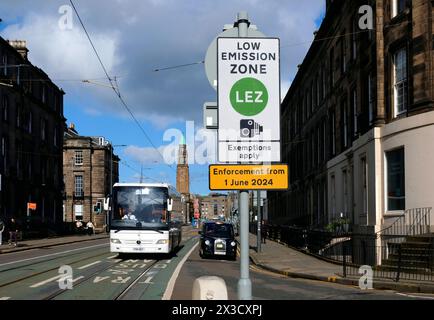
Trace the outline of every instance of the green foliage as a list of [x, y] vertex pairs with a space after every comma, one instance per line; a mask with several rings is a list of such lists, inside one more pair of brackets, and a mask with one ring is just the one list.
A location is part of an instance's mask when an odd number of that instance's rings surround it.
[[343, 230], [343, 226], [346, 225], [348, 225], [350, 222], [351, 221], [347, 218], [339, 218], [329, 223], [325, 228], [325, 230], [329, 232], [335, 232], [339, 230]]

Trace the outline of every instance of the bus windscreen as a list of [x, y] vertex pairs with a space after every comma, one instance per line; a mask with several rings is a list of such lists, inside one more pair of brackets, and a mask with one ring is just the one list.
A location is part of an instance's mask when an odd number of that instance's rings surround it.
[[112, 213], [111, 226], [113, 228], [155, 229], [162, 229], [167, 228], [169, 216], [166, 209], [167, 205], [168, 193], [167, 188], [157, 187], [121, 187], [114, 190], [114, 209]]

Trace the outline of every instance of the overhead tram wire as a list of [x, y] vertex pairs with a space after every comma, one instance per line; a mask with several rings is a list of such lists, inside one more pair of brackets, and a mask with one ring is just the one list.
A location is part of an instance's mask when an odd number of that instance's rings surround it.
[[118, 97], [121, 103], [131, 116], [134, 121], [144, 135], [148, 141], [152, 146], [158, 153], [162, 159], [166, 166], [168, 166], [172, 170], [176, 170], [170, 165], [165, 163], [163, 155], [161, 153], [152, 141], [148, 135], [127, 104], [123, 98], [119, 89], [116, 82], [110, 77], [106, 69], [90, 36], [72, 0], [70, 0], [71, 5], [78, 18], [81, 25], [92, 47], [94, 52], [97, 57], [100, 64], [111, 86], [111, 87]]
[[[315, 39], [309, 41], [286, 44], [282, 44], [281, 48], [296, 46], [317, 42], [336, 39], [352, 35], [364, 33], [371, 31], [376, 31], [376, 27], [372, 29], [370, 29], [353, 32]], [[107, 79], [107, 77], [102, 78], [84, 79], [48, 79], [38, 79], [34, 78], [30, 79], [25, 79], [21, 78], [20, 81], [25, 81], [29, 82], [34, 81], [46, 82], [55, 81], [61, 81], [82, 82], [96, 80], [100, 80]], [[205, 61], [199, 61], [190, 63], [177, 65], [166, 67], [157, 68], [147, 71], [153, 73], [163, 71], [181, 68], [200, 64], [204, 64]], [[386, 25], [385, 27], [388, 28], [394, 27], [403, 24], [408, 23], [408, 20]], [[430, 18], [420, 20], [423, 22], [426, 21], [431, 21], [431, 18]], [[7, 65], [7, 67], [16, 67], [20, 65]], [[117, 78], [121, 78], [121, 76], [117, 76], [108, 78], [112, 79]], [[11, 79], [0, 79], [0, 81], [6, 81]], [[4, 65], [0, 65], [0, 67], [4, 67]]]

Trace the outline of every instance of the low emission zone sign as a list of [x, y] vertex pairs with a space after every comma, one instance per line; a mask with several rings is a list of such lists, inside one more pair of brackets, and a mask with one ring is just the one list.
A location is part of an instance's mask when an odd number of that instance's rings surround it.
[[209, 189], [212, 190], [284, 190], [288, 189], [288, 165], [210, 165], [209, 170]]
[[218, 157], [220, 162], [250, 163], [255, 162], [280, 162], [280, 62], [279, 39], [275, 38], [217, 38], [218, 62], [218, 109], [219, 127], [218, 138], [219, 142]]

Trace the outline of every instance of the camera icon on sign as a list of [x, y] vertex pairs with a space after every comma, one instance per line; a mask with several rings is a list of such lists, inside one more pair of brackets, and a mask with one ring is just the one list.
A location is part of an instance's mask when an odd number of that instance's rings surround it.
[[255, 136], [260, 135], [263, 131], [263, 126], [260, 125], [253, 120], [249, 119], [242, 119], [244, 120], [240, 120], [240, 136], [243, 138], [252, 138]]

